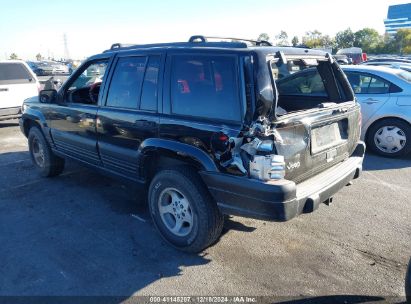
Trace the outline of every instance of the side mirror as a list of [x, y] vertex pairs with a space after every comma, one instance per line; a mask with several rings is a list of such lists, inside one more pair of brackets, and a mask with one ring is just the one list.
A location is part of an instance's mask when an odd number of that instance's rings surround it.
[[39, 94], [39, 101], [42, 103], [52, 103], [56, 101], [57, 99], [57, 91], [55, 90], [41, 90]]

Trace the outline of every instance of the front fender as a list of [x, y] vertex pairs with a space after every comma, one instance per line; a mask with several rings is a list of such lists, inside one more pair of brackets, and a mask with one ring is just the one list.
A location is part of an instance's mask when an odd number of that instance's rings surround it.
[[45, 134], [44, 129], [47, 128], [47, 123], [45, 117], [42, 112], [37, 109], [31, 107], [27, 107], [24, 111], [24, 112], [21, 116], [20, 120], [20, 124], [22, 128], [22, 132], [27, 136], [28, 136], [28, 132], [27, 123], [33, 123], [33, 122], [39, 125]]

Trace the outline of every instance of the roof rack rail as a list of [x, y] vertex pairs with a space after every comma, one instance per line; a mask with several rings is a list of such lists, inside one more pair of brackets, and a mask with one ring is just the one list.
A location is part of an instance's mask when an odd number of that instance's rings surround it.
[[191, 36], [189, 40], [190, 43], [197, 42], [205, 43], [208, 42], [208, 39], [222, 39], [236, 41], [242, 42], [240, 41], [250, 42], [256, 45], [257, 46], [271, 46], [273, 45], [269, 42], [265, 40], [257, 40], [259, 41], [254, 40], [238, 38], [226, 37], [215, 37], [211, 36], [193, 35], [195, 36]]
[[[253, 40], [236, 38], [218, 37], [207, 36], [199, 35], [191, 36], [188, 42], [174, 42], [166, 43], [144, 44], [131, 44], [115, 43], [111, 45], [110, 49], [105, 50], [104, 52], [109, 52], [113, 51], [138, 49], [158, 47], [210, 47], [233, 48], [246, 48], [248, 47], [246, 43], [247, 42], [251, 43], [256, 46], [273, 46], [270, 42], [262, 40], [258, 41]], [[208, 39], [213, 39], [230, 40], [232, 41], [208, 41]]]
[[134, 45], [136, 44], [125, 44], [119, 43], [115, 43], [111, 45], [110, 50], [118, 49], [120, 48], [129, 47]]

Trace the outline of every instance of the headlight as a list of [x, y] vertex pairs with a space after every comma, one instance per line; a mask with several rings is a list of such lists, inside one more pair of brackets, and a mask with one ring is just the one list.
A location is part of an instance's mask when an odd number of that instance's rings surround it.
[[27, 105], [23, 103], [22, 107], [21, 108], [21, 112], [22, 114], [25, 113], [26, 109], [27, 109]]

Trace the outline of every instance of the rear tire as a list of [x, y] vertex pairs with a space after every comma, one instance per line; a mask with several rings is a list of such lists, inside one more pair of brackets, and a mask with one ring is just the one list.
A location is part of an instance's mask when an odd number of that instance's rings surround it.
[[151, 216], [156, 227], [164, 239], [173, 246], [178, 249], [187, 252], [194, 253], [199, 252], [211, 245], [220, 237], [223, 227], [224, 219], [222, 215], [203, 182], [197, 173], [189, 168], [185, 167], [178, 167], [173, 169], [165, 169], [156, 174], [151, 183], [149, 189], [149, 205]]
[[32, 127], [29, 132], [28, 141], [30, 155], [34, 165], [39, 172], [43, 177], [50, 177], [58, 175], [64, 170], [64, 159], [57, 156], [52, 152], [43, 134], [38, 127]]
[[378, 121], [370, 127], [367, 133], [367, 145], [376, 154], [387, 157], [398, 157], [403, 156], [411, 152], [411, 126], [406, 122], [399, 119], [391, 118]]

